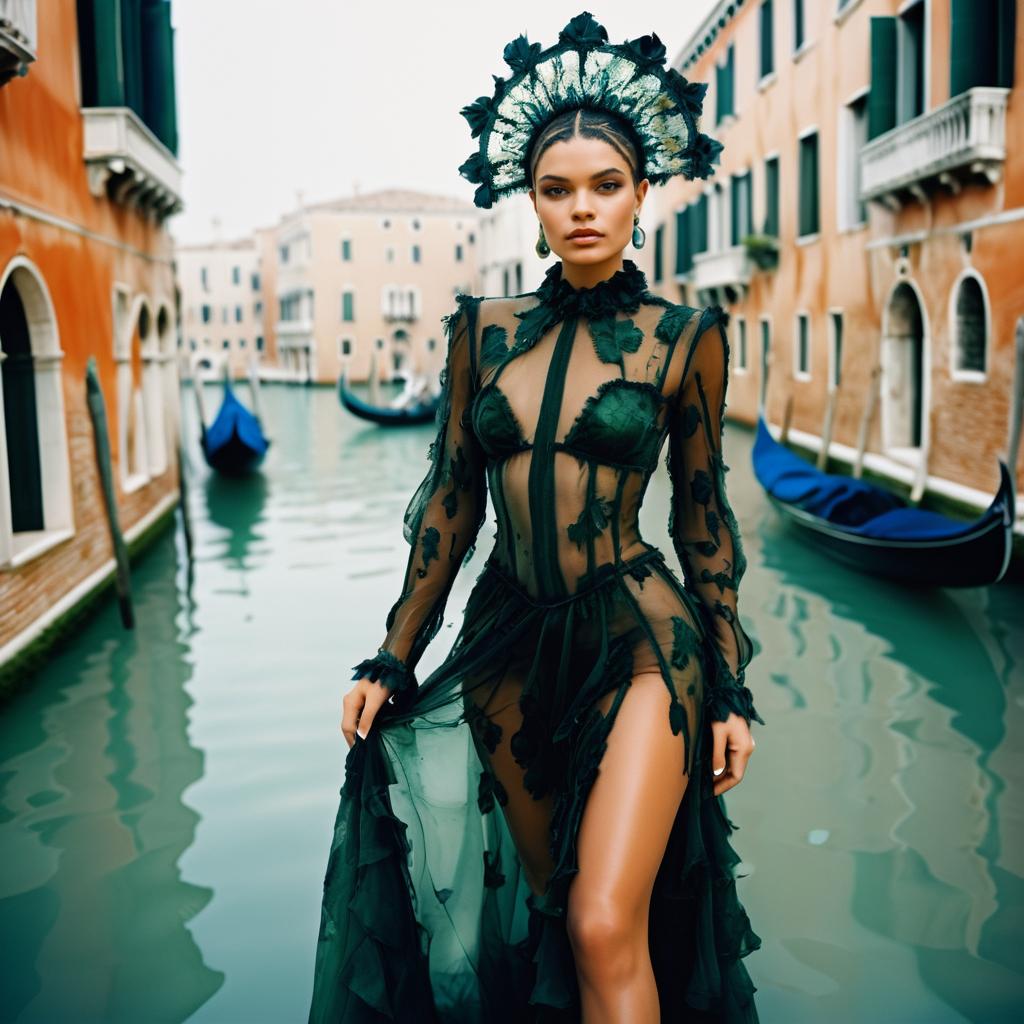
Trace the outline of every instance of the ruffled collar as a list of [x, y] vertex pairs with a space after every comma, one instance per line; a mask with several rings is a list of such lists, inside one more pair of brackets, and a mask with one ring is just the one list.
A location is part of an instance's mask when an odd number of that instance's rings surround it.
[[557, 262], [549, 268], [542, 283], [536, 293], [542, 304], [552, 311], [560, 320], [576, 314], [592, 319], [609, 316], [619, 311], [636, 312], [639, 308], [642, 296], [648, 288], [645, 275], [632, 260], [624, 259], [622, 269], [591, 287], [576, 288], [562, 277], [562, 261]]

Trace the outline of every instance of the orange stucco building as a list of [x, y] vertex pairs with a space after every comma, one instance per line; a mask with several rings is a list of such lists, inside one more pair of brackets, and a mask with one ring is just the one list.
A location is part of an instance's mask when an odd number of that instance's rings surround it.
[[[998, 485], [997, 457], [1008, 450], [1016, 320], [1024, 313], [1024, 282], [1014, 257], [1024, 239], [1024, 108], [1021, 97], [1024, 19], [1013, 0], [722, 0], [673, 61], [686, 77], [709, 83], [702, 127], [725, 144], [719, 167], [709, 181], [674, 181], [659, 190], [653, 276], [658, 291], [694, 305], [718, 302], [731, 312], [730, 416], [753, 425], [761, 400], [776, 435], [791, 401], [789, 440], [810, 453], [820, 453], [826, 438], [834, 469], [847, 472], [865, 435], [864, 471], [927, 493], [931, 502], [973, 509], [985, 507]], [[1018, 495], [1024, 480], [1024, 458], [1017, 459]]]
[[35, 0], [5, 6], [11, 20], [0, 26], [0, 404], [0, 675], [10, 676], [26, 651], [42, 649], [59, 624], [113, 578], [112, 542], [102, 495], [92, 423], [86, 401], [86, 364], [92, 356], [96, 361], [105, 401], [119, 522], [131, 546], [171, 519], [178, 494], [176, 447], [178, 417], [176, 288], [171, 243], [164, 220], [181, 206], [181, 171], [177, 162], [170, 4], [160, 0], [48, 0], [37, 13]]

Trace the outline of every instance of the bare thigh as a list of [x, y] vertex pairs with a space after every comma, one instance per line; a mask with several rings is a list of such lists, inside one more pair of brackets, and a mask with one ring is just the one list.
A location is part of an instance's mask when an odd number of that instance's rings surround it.
[[[684, 737], [672, 733], [669, 723], [670, 694], [660, 673], [646, 672], [634, 676], [617, 712], [595, 782], [587, 799], [577, 841], [579, 870], [569, 891], [569, 922], [579, 924], [580, 916], [605, 915], [617, 921], [646, 922], [654, 883], [688, 780], [683, 773]], [[606, 714], [615, 696], [612, 692], [597, 702]]]

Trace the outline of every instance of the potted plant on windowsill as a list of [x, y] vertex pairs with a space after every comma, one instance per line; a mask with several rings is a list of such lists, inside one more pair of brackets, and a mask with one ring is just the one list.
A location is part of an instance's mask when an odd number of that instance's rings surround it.
[[779, 256], [779, 242], [776, 236], [764, 234], [752, 234], [744, 237], [742, 243], [746, 250], [748, 258], [761, 270], [769, 270], [777, 267]]

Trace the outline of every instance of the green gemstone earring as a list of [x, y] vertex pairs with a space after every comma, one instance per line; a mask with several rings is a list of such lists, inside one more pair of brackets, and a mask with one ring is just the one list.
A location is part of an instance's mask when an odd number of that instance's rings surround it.
[[535, 246], [535, 250], [540, 258], [545, 258], [550, 254], [551, 250], [547, 242], [544, 232], [542, 223], [539, 226], [539, 236]]
[[637, 250], [642, 249], [646, 239], [646, 235], [644, 231], [639, 225], [639, 212], [634, 215], [634, 226], [632, 236], [632, 244]]

